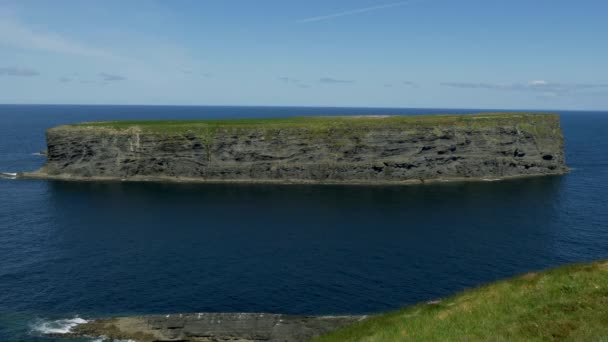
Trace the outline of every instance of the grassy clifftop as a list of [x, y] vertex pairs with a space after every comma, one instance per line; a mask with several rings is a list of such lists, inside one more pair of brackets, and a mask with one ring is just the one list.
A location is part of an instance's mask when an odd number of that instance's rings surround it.
[[550, 340], [587, 341], [608, 341], [608, 260], [589, 264], [572, 265], [539, 273], [533, 273], [468, 291], [436, 302], [421, 304], [398, 311], [378, 316], [318, 339], [317, 342], [349, 341], [545, 341]]
[[281, 129], [303, 129], [321, 131], [333, 129], [356, 129], [405, 127], [409, 128], [424, 127], [449, 127], [478, 129], [488, 127], [506, 125], [516, 125], [521, 128], [533, 132], [540, 133], [547, 128], [547, 122], [558, 122], [559, 118], [554, 114], [502, 113], [486, 113], [470, 115], [438, 115], [416, 116], [373, 116], [309, 117], [276, 118], [268, 119], [236, 119], [220, 120], [130, 121], [115, 121], [82, 123], [59, 127], [55, 129], [102, 128], [116, 130], [124, 130], [137, 129], [143, 132], [180, 134], [190, 132], [243, 129], [262, 129], [266, 130]]

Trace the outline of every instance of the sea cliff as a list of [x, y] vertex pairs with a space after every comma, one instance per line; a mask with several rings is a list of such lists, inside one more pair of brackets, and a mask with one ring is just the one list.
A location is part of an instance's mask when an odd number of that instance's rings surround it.
[[271, 182], [316, 183], [406, 183], [442, 180], [502, 179], [511, 177], [562, 174], [566, 172], [563, 138], [558, 114], [491, 113], [471, 115], [310, 117], [269, 119], [176, 121], [122, 121], [85, 123], [55, 127], [47, 130], [48, 160], [40, 171], [22, 175], [28, 177], [88, 180], [99, 179]]

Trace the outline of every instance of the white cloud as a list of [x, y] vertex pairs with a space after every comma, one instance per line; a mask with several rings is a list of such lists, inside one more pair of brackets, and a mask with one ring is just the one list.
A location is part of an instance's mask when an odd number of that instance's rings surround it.
[[113, 59], [117, 59], [118, 57], [107, 51], [93, 47], [87, 45], [70, 39], [51, 31], [38, 29], [29, 26], [18, 19], [14, 15], [0, 12], [0, 46], [2, 45], [24, 49], [45, 51], [49, 52], [99, 58]]

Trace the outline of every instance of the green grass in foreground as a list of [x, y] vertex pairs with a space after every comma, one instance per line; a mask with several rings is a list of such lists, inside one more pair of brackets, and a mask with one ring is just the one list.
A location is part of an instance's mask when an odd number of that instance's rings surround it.
[[550, 114], [504, 113], [487, 113], [471, 115], [436, 115], [414, 116], [382, 116], [378, 117], [368, 116], [326, 116], [256, 119], [201, 120], [116, 121], [83, 123], [65, 126], [73, 128], [92, 128], [97, 127], [121, 130], [133, 128], [138, 128], [144, 131], [164, 133], [178, 133], [214, 130], [221, 129], [260, 128], [264, 129], [299, 128], [318, 130], [342, 128], [393, 127], [402, 125], [411, 127], [420, 126], [436, 126], [449, 125], [455, 127], [479, 127], [500, 125], [502, 123], [519, 123], [523, 125], [533, 126], [547, 120], [555, 120], [558, 115]]
[[608, 260], [589, 264], [572, 265], [539, 273], [532, 273], [467, 291], [452, 297], [447, 298], [436, 304], [421, 304], [398, 311], [380, 315], [315, 340], [317, 342], [350, 341], [543, 341], [547, 340], [590, 341], [608, 341]]

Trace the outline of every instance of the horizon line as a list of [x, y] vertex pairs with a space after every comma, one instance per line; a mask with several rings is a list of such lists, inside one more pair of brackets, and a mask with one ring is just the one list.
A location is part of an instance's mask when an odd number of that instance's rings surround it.
[[137, 106], [148, 107], [224, 107], [253, 108], [257, 107], [268, 108], [332, 108], [355, 109], [395, 109], [448, 110], [464, 110], [487, 111], [518, 111], [523, 112], [527, 111], [536, 112], [566, 111], [581, 112], [608, 112], [608, 109], [567, 109], [569, 108], [558, 109], [554, 108], [550, 109], [502, 108], [492, 108], [488, 107], [484, 108], [464, 107], [420, 107], [390, 106], [356, 106], [334, 105], [246, 105], [229, 105], [225, 104], [221, 105], [201, 104], [101, 104], [89, 103], [85, 104], [73, 103], [0, 103], [0, 106], [91, 106], [114, 106], [133, 107]]

